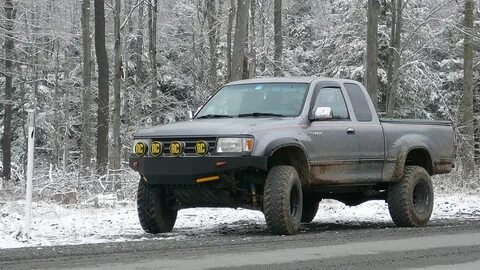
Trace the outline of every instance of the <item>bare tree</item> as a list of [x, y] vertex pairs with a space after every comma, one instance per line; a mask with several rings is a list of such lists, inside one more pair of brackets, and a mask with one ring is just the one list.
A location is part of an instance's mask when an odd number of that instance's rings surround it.
[[258, 66], [260, 74], [264, 74], [266, 67], [265, 61], [266, 62], [265, 44], [267, 43], [265, 42], [266, 36], [266, 18], [265, 13], [266, 7], [266, 0], [259, 0], [261, 1], [256, 1], [258, 2], [260, 6], [259, 15], [259, 35], [260, 43], [259, 47], [262, 52], [259, 60]]
[[206, 0], [206, 8], [208, 28], [209, 52], [210, 64], [209, 73], [209, 77], [208, 81], [211, 86], [215, 85], [217, 81], [216, 77], [217, 71], [217, 59], [218, 61], [217, 54], [217, 29], [216, 6], [216, 0]]
[[98, 65], [98, 90], [99, 92], [97, 101], [98, 105], [97, 116], [97, 141], [96, 145], [97, 173], [103, 173], [106, 169], [108, 161], [108, 148], [109, 102], [109, 67], [108, 58], [105, 41], [105, 23], [104, 0], [94, 0], [95, 30], [95, 45], [96, 57]]
[[[121, 64], [121, 54], [122, 56], [121, 47], [120, 25], [121, 5], [121, 0], [115, 0], [114, 17], [114, 43], [115, 59], [114, 63], [115, 67], [114, 82], [114, 101], [113, 124], [113, 142], [112, 165], [113, 170], [119, 170], [121, 166], [121, 154], [122, 144], [120, 134], [121, 100], [121, 79], [122, 75]], [[115, 189], [120, 188], [116, 184]]]
[[282, 0], [274, 0], [274, 76], [282, 76], [283, 74], [282, 64], [283, 44], [282, 21]]
[[256, 10], [257, 0], [251, 0], [250, 9], [250, 21], [249, 28], [250, 26], [249, 43], [250, 43], [249, 66], [248, 71], [249, 69], [249, 78], [254, 78], [256, 73], [256, 60], [257, 56], [256, 49], [256, 29], [255, 20]]
[[396, 97], [398, 89], [399, 81], [399, 74], [401, 55], [400, 55], [402, 50], [401, 45], [401, 36], [403, 21], [403, 5], [402, 0], [392, 0], [392, 20], [391, 39], [389, 59], [389, 65], [387, 77], [388, 81], [386, 115], [388, 117], [394, 117], [395, 106], [396, 102]]
[[139, 86], [140, 89], [143, 85], [144, 78], [143, 69], [143, 63], [142, 59], [143, 51], [143, 37], [144, 23], [143, 25], [144, 17], [144, 2], [145, 1], [141, 0], [140, 1], [138, 8], [138, 27], [136, 39], [136, 69], [137, 83], [140, 87]]
[[368, 0], [368, 6], [367, 15], [368, 19], [367, 28], [367, 42], [366, 65], [366, 75], [365, 79], [366, 83], [366, 87], [370, 96], [375, 107], [378, 108], [378, 20], [379, 16], [380, 4], [378, 0]]
[[3, 171], [2, 173], [5, 180], [10, 180], [11, 176], [11, 164], [12, 130], [11, 121], [12, 123], [12, 111], [13, 103], [12, 99], [13, 91], [13, 70], [14, 48], [14, 40], [13, 31], [15, 15], [14, 8], [12, 0], [5, 0], [5, 4], [4, 9], [6, 17], [4, 28], [6, 33], [5, 42], [5, 74], [4, 72], [5, 80], [5, 104], [4, 106], [5, 110], [3, 123], [4, 123], [2, 140], [3, 166]]
[[92, 142], [91, 133], [91, 94], [91, 68], [92, 64], [91, 57], [91, 51], [90, 22], [90, 0], [82, 0], [82, 16], [81, 20], [82, 28], [82, 42], [83, 60], [82, 79], [83, 83], [82, 100], [82, 141], [82, 162], [83, 172], [85, 172], [91, 167], [91, 153], [92, 149], [91, 140]]
[[475, 5], [473, 0], [465, 0], [465, 11], [464, 25], [465, 29], [464, 42], [464, 78], [463, 93], [461, 101], [461, 133], [463, 137], [463, 142], [460, 150], [464, 172], [466, 174], [471, 174], [474, 170], [474, 119], [473, 96], [473, 63], [474, 55], [472, 37], [474, 33], [474, 15]]
[[230, 0], [230, 7], [228, 19], [227, 32], [226, 41], [227, 45], [226, 50], [227, 50], [226, 55], [227, 77], [227, 81], [231, 81], [232, 77], [232, 38], [233, 24], [235, 17], [235, 0]]
[[157, 76], [156, 53], [157, 51], [156, 46], [157, 24], [157, 6], [158, 0], [151, 0], [149, 5], [148, 14], [148, 20], [149, 42], [149, 55], [151, 67], [150, 68], [150, 90], [152, 105], [152, 118], [153, 124], [158, 124], [159, 120], [158, 116], [159, 112], [159, 104], [157, 89]]
[[248, 25], [249, 0], [238, 0], [237, 5], [237, 10], [235, 30], [233, 47], [232, 56], [232, 81], [241, 80], [243, 77], [246, 46]]

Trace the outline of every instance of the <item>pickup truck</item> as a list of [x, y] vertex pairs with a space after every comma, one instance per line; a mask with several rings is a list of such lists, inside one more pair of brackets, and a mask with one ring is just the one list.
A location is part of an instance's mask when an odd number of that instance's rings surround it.
[[129, 164], [140, 176], [137, 195], [137, 208], [141, 226], [148, 233], [170, 232], [174, 226], [179, 209], [199, 207], [239, 207], [263, 211], [268, 229], [275, 234], [295, 234], [301, 224], [311, 222], [315, 216], [321, 199], [335, 199], [352, 206], [371, 200], [386, 200], [393, 223], [399, 226], [424, 226], [432, 215], [434, 195], [431, 175], [449, 173], [454, 165], [454, 135], [451, 121], [379, 119], [364, 86], [356, 81], [325, 78], [267, 78], [232, 82], [222, 87], [187, 121], [143, 129], [136, 132]]

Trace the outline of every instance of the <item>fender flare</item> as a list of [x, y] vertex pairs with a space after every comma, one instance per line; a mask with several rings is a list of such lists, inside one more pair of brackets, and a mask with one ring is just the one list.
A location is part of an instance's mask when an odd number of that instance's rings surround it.
[[268, 144], [265, 148], [264, 153], [265, 156], [272, 156], [275, 152], [277, 150], [280, 148], [285, 147], [292, 146], [300, 148], [303, 152], [308, 162], [309, 160], [308, 155], [306, 150], [304, 146], [298, 139], [294, 138], [281, 138], [274, 140]]
[[[402, 147], [398, 154], [398, 157], [396, 165], [394, 171], [393, 176], [393, 180], [401, 180], [405, 166], [406, 160], [409, 153], [415, 150], [423, 150], [427, 152], [430, 157], [431, 161], [433, 162], [431, 153], [428, 147], [424, 145], [416, 145], [412, 146], [408, 146]], [[433, 164], [431, 164], [431, 165], [433, 169]]]

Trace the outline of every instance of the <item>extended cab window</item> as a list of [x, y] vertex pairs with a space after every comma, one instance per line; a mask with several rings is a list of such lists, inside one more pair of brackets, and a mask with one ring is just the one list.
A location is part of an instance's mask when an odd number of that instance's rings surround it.
[[331, 107], [333, 115], [333, 119], [349, 119], [349, 115], [343, 95], [340, 88], [329, 87], [323, 88], [319, 91], [315, 101], [314, 108], [323, 107]]
[[372, 122], [372, 113], [369, 106], [366, 98], [364, 93], [358, 85], [351, 83], [344, 84], [352, 104], [354, 111], [356, 117], [359, 122]]

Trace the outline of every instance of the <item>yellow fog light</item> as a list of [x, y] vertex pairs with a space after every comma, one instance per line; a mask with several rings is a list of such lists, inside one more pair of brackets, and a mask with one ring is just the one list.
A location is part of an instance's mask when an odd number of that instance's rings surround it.
[[137, 142], [134, 146], [134, 153], [138, 156], [143, 156], [147, 151], [147, 145], [143, 142]]
[[151, 144], [150, 148], [150, 152], [153, 157], [156, 157], [163, 153], [163, 147], [162, 143], [157, 141], [153, 141]]
[[197, 141], [195, 147], [195, 153], [199, 156], [205, 156], [209, 151], [209, 146], [208, 142], [204, 141]]
[[171, 143], [169, 149], [170, 154], [173, 156], [179, 156], [181, 155], [183, 151], [184, 145], [182, 142], [174, 141], [172, 142]]

